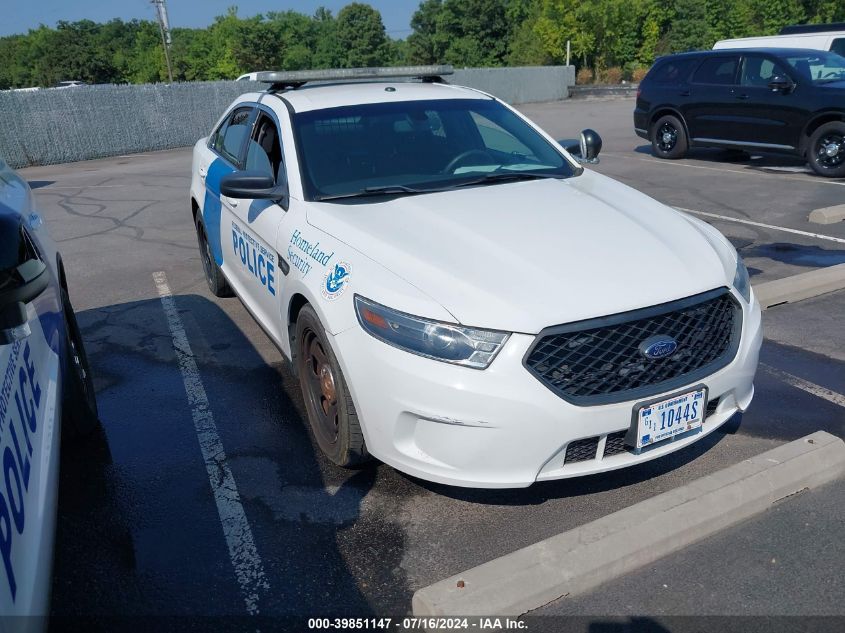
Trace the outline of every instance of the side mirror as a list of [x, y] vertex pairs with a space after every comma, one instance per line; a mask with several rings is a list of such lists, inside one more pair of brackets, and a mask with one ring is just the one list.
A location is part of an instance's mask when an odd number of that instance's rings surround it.
[[558, 141], [560, 145], [564, 147], [580, 164], [596, 164], [600, 162], [598, 156], [602, 148], [602, 140], [599, 134], [595, 131], [591, 129], [586, 129], [582, 131], [579, 140], [570, 139]]
[[49, 276], [46, 265], [38, 259], [30, 259], [14, 268], [0, 271], [0, 329], [0, 344], [8, 344], [26, 337], [30, 335], [31, 331], [28, 324], [26, 305], [40, 295], [47, 287], [49, 283]]
[[263, 199], [277, 201], [287, 210], [288, 204], [289, 191], [286, 181], [276, 184], [272, 176], [262, 172], [250, 171], [238, 171], [222, 177], [220, 183], [220, 193], [225, 196], [238, 199]]
[[785, 94], [791, 91], [794, 87], [794, 83], [786, 75], [774, 75], [768, 83], [768, 88], [774, 92], [780, 92]]

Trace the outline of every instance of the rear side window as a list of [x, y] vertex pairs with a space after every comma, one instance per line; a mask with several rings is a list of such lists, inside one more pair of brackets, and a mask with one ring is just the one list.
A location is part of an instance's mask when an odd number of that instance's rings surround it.
[[663, 85], [672, 85], [686, 82], [693, 67], [697, 60], [693, 58], [685, 58], [683, 59], [672, 59], [666, 60], [658, 64], [648, 75], [647, 82]]
[[832, 45], [831, 43], [830, 51], [838, 54], [845, 57], [845, 38], [838, 38], [833, 40]]
[[735, 84], [736, 71], [739, 57], [708, 57], [702, 63], [696, 71], [693, 77], [694, 83], [704, 84], [727, 85]]

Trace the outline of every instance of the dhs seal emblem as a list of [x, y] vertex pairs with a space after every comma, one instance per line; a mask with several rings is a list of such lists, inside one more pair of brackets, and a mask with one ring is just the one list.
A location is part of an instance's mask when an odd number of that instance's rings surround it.
[[329, 268], [324, 280], [321, 290], [323, 297], [327, 300], [334, 300], [341, 296], [345, 290], [349, 280], [351, 272], [351, 266], [348, 262], [342, 261], [336, 263], [333, 268]]

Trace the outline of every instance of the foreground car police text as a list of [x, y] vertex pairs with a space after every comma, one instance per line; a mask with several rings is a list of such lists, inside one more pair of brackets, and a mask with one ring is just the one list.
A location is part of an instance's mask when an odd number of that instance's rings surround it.
[[[335, 464], [353, 465], [372, 455], [401, 470], [426, 479], [464, 486], [510, 487], [624, 467], [674, 451], [703, 437], [750, 404], [761, 336], [760, 311], [734, 248], [713, 228], [581, 166], [554, 141], [515, 110], [488, 95], [426, 77], [423, 82], [379, 81], [303, 86], [303, 75], [274, 73], [268, 79], [279, 82], [267, 93], [242, 95], [194, 150], [191, 199], [205, 272], [212, 291], [220, 296], [235, 292], [297, 370], [315, 439]], [[601, 144], [595, 133], [584, 136], [583, 159], [592, 159]], [[361, 78], [363, 71], [341, 71]]]
[[[3, 473], [0, 486], [0, 616], [48, 615], [56, 509], [59, 459], [60, 432], [87, 432], [95, 425], [97, 412], [92, 382], [76, 321], [68, 296], [63, 264], [35, 209], [29, 187], [0, 160], [0, 457]], [[36, 630], [44, 621], [24, 618], [0, 618], [0, 630]]]

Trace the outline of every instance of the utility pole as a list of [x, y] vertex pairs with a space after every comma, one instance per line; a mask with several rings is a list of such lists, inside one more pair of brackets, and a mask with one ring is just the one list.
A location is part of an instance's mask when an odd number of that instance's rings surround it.
[[169, 49], [172, 42], [165, 0], [150, 0], [155, 8], [163, 45], [169, 80], [170, 83], [173, 83], [173, 77], [169, 53]]

